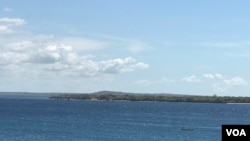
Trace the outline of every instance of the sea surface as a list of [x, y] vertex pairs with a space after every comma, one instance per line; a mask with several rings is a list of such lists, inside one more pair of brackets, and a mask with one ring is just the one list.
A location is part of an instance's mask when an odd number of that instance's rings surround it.
[[117, 101], [82, 101], [66, 100], [44, 99], [19, 99], [0, 98], [0, 140], [3, 141], [221, 141], [221, 124], [250, 124], [250, 105], [246, 104], [222, 104], [200, 103], [186, 103], [164, 102], [139, 102]]

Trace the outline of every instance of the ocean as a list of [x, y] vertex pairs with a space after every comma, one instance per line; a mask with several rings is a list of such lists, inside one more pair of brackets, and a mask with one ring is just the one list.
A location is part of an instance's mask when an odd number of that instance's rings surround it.
[[198, 103], [194, 103], [156, 102], [140, 102], [118, 101], [93, 101], [44, 99], [40, 99], [0, 98], [0, 140], [3, 141], [221, 141], [221, 124], [250, 124], [250, 104], [232, 104]]

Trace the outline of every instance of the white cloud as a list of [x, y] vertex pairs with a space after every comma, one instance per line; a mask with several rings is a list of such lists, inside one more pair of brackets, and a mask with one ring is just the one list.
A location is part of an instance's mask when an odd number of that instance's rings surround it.
[[[65, 76], [94, 76], [106, 74], [115, 74], [120, 73], [131, 72], [136, 70], [145, 69], [149, 67], [149, 65], [138, 61], [132, 57], [122, 58], [108, 59], [110, 60], [95, 61], [92, 55], [84, 55], [80, 54], [71, 46], [62, 44], [54, 45], [45, 45], [41, 43], [37, 43], [30, 41], [19, 41], [21, 42], [10, 43], [5, 45], [0, 51], [0, 70], [2, 70], [4, 74], [14, 72], [18, 75], [18, 70], [26, 70], [19, 72], [21, 77], [23, 74], [21, 73], [29, 74], [33, 74], [44, 75], [51, 74]], [[15, 70], [11, 69], [15, 68]]]
[[217, 82], [215, 83], [213, 83], [212, 86], [214, 93], [220, 93], [218, 94], [223, 93], [227, 91], [227, 88], [222, 84], [224, 83]]
[[215, 78], [222, 79], [224, 78], [223, 75], [219, 74], [215, 74]]
[[184, 77], [182, 80], [186, 82], [200, 82], [200, 79], [197, 78], [197, 76], [193, 75], [192, 76]]
[[[214, 81], [207, 81], [207, 84], [210, 85], [211, 83], [212, 88], [214, 92], [214, 93], [218, 93], [222, 94], [223, 93], [225, 94], [229, 92], [230, 90], [230, 92], [236, 88], [237, 85], [237, 87], [241, 86], [245, 86], [248, 85], [248, 81], [242, 78], [237, 76], [235, 77], [230, 77], [220, 74], [212, 74], [208, 73], [203, 75], [204, 80], [212, 80]], [[208, 83], [210, 82], [210, 84]]]
[[223, 76], [222, 75], [217, 73], [216, 74], [212, 74], [209, 73], [205, 74], [202, 76], [206, 79], [212, 80], [217, 79], [223, 79]]
[[17, 37], [17, 38], [1, 40], [0, 38], [0, 42], [4, 48], [8, 49], [10, 48], [13, 50], [22, 50], [22, 48], [26, 48], [35, 47], [36, 49], [43, 48], [50, 45], [61, 45], [59, 44], [69, 45], [76, 51], [80, 53], [86, 53], [86, 51], [92, 51], [101, 50], [109, 46], [109, 43], [105, 41], [98, 40], [80, 37], [62, 37], [64, 38], [55, 37], [52, 35], [37, 35], [37, 36]]
[[0, 24], [9, 25], [9, 26], [12, 25], [18, 26], [23, 25], [26, 23], [24, 19], [16, 18], [0, 18]]
[[207, 79], [214, 79], [215, 78], [213, 74], [204, 74], [203, 77]]
[[149, 65], [141, 62], [137, 62], [134, 58], [130, 57], [126, 57], [128, 58], [122, 59], [118, 58], [106, 61], [102, 61], [98, 63], [100, 67], [101, 71], [108, 73], [116, 73], [129, 72], [139, 69], [144, 69], [149, 67]]
[[34, 42], [24, 40], [24, 41], [17, 42], [13, 43], [9, 43], [5, 45], [5, 47], [12, 51], [20, 51], [18, 52], [26, 51], [31, 48], [35, 46], [37, 44], [32, 43]]
[[[212, 82], [212, 86], [213, 92], [221, 95], [228, 95], [230, 93], [235, 93], [239, 92], [238, 93], [244, 88], [241, 87], [248, 85], [248, 81], [247, 81], [244, 79], [240, 77], [230, 77], [232, 78], [221, 79], [213, 83]], [[242, 88], [239, 88], [240, 87]]]
[[[201, 83], [195, 83], [195, 88], [191, 88], [194, 89], [201, 89], [199, 88], [205, 89], [205, 92], [207, 92], [220, 95], [233, 95], [238, 92], [243, 91], [248, 87], [244, 87], [244, 86], [248, 86], [249, 82], [249, 81], [243, 78], [238, 76], [232, 77], [222, 74], [217, 73], [211, 74], [213, 73], [206, 73], [200, 76], [198, 75], [193, 75], [186, 77], [183, 78], [182, 81], [189, 82], [189, 83], [194, 82], [203, 82]], [[143, 83], [147, 83], [146, 81]]]
[[149, 86], [154, 85], [165, 84], [174, 82], [174, 80], [170, 80], [165, 78], [163, 78], [159, 80], [145, 80], [147, 79], [135, 81], [136, 84], [143, 86]]
[[22, 54], [13, 52], [2, 52], [1, 50], [0, 57], [0, 63], [1, 67], [5, 67], [5, 65], [9, 65], [18, 64], [28, 59], [28, 56], [26, 54]]
[[20, 26], [25, 24], [26, 23], [24, 19], [16, 18], [0, 18], [0, 33], [11, 33], [13, 32], [13, 28], [16, 26]]
[[248, 81], [247, 81], [240, 77], [232, 77], [234, 78], [227, 79], [226, 78], [223, 82], [228, 85], [231, 86], [244, 86], [248, 84]]
[[[108, 63], [113, 60], [115, 63], [115, 60], [119, 59], [126, 62], [126, 61], [130, 60], [125, 58], [103, 59], [98, 56], [94, 57], [95, 56], [89, 54], [94, 51], [103, 49], [107, 45], [105, 41], [96, 40], [92, 39], [76, 37], [67, 37], [59, 38], [52, 35], [42, 35], [32, 36], [34, 35], [15, 36], [15, 34], [11, 34], [10, 38], [0, 38], [0, 42], [1, 46], [0, 51], [0, 75], [7, 77], [30, 77], [38, 79], [48, 77], [48, 79], [60, 76], [60, 78], [64, 78], [70, 76], [81, 76], [78, 78], [85, 77], [83, 78], [89, 77], [93, 79], [98, 76], [99, 79], [105, 77], [112, 77], [112, 73], [122, 73], [134, 71], [147, 68], [148, 66], [147, 64], [138, 61], [134, 59], [134, 62], [125, 64], [116, 63], [116, 67], [107, 67]], [[113, 68], [113, 72], [108, 72], [108, 70], [112, 70]]]
[[11, 33], [12, 31], [13, 30], [9, 29], [9, 27], [4, 25], [0, 25], [0, 33]]

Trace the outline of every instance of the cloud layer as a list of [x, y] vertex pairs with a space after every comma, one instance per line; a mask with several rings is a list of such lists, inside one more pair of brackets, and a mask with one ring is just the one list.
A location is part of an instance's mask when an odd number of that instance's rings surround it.
[[188, 82], [199, 82], [200, 80], [194, 75], [192, 75], [190, 76], [185, 77], [181, 80]]
[[17, 18], [8, 18], [4, 17], [6, 18], [0, 18], [0, 33], [13, 33], [14, 31], [13, 27], [14, 29], [14, 27], [23, 25], [27, 22], [23, 19]]
[[[104, 74], [115, 74], [135, 71], [136, 70], [145, 69], [149, 67], [149, 65], [145, 63], [137, 61], [137, 60], [130, 56], [121, 58], [117, 57], [110, 59], [105, 58], [105, 59], [89, 54], [89, 52], [103, 49], [109, 46], [116, 46], [111, 41], [96, 40], [88, 38], [76, 37], [66, 37], [56, 38], [51, 35], [42, 35], [36, 36], [32, 35], [27, 37], [17, 37], [15, 40], [15, 34], [11, 34], [13, 39], [0, 40], [1, 45], [0, 52], [0, 70], [3, 76], [10, 76], [14, 74], [21, 76], [24, 74], [31, 76], [34, 75], [46, 75], [55, 73], [56, 75], [71, 76], [94, 76]], [[24, 25], [27, 22], [23, 19], [19, 18], [11, 18], [5, 17], [0, 19], [0, 35], [4, 36], [4, 34], [9, 33], [16, 33], [15, 27]], [[146, 45], [139, 42], [132, 41], [128, 41], [123, 39], [122, 43], [126, 42], [127, 48], [132, 52], [138, 52], [144, 50]], [[5, 11], [10, 11], [10, 9], [2, 9]], [[116, 38], [115, 43], [117, 45], [118, 40]]]
[[115, 74], [127, 72], [131, 72], [136, 70], [145, 69], [149, 67], [149, 65], [142, 62], [139, 62], [135, 59], [131, 57], [110, 59], [108, 60], [95, 61], [95, 57], [91, 55], [86, 55], [77, 53], [73, 47], [68, 45], [60, 44], [48, 45], [43, 47], [41, 44], [30, 41], [19, 41], [21, 42], [11, 43], [5, 44], [4, 48], [0, 49], [0, 69], [2, 74], [8, 74], [10, 75], [14, 73], [16, 74], [23, 75], [23, 73], [28, 74], [35, 75], [43, 75], [47, 73], [58, 75], [69, 76], [94, 76], [104, 74]]
[[159, 80], [146, 80], [146, 79], [135, 81], [135, 85], [136, 84], [143, 86], [147, 86], [158, 85], [172, 83], [175, 81], [173, 80], [172, 80], [165, 78], [163, 78]]
[[236, 88], [239, 87], [243, 87], [248, 85], [250, 83], [245, 79], [243, 78], [238, 76], [230, 77], [217, 73], [213, 74], [209, 73], [206, 73], [199, 77], [200, 76], [193, 75], [186, 77], [185, 76], [182, 80], [188, 83], [192, 83], [197, 82], [197, 87], [199, 83], [207, 84], [206, 85], [206, 87], [211, 87], [214, 93], [223, 93]]

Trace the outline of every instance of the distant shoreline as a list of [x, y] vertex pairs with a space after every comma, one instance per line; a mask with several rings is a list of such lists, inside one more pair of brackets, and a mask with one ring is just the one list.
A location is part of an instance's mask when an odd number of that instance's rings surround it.
[[75, 100], [80, 100], [101, 101], [140, 101], [151, 102], [149, 101], [156, 102], [182, 102], [203, 103], [215, 103], [236, 104], [250, 104], [250, 97], [244, 97], [222, 96], [211, 96], [189, 95], [178, 94], [158, 93], [154, 93], [156, 94], [148, 93], [128, 93], [124, 92], [106, 91], [98, 91], [100, 92], [88, 93], [43, 93], [21, 92], [0, 92], [0, 98], [4, 98], [13, 99], [11, 98], [20, 99], [54, 99]]
[[70, 94], [70, 93], [54, 95], [49, 98], [53, 99], [57, 99], [76, 100], [85, 100], [100, 101], [98, 100], [105, 101], [145, 101], [166, 102], [179, 102], [208, 103], [216, 103], [237, 104], [242, 104], [242, 103], [246, 104], [250, 104], [250, 97], [241, 97], [221, 96], [202, 96], [188, 95], [168, 94], [152, 94], [132, 93], [117, 92], [109, 91], [101, 91], [99, 92], [94, 93]]

